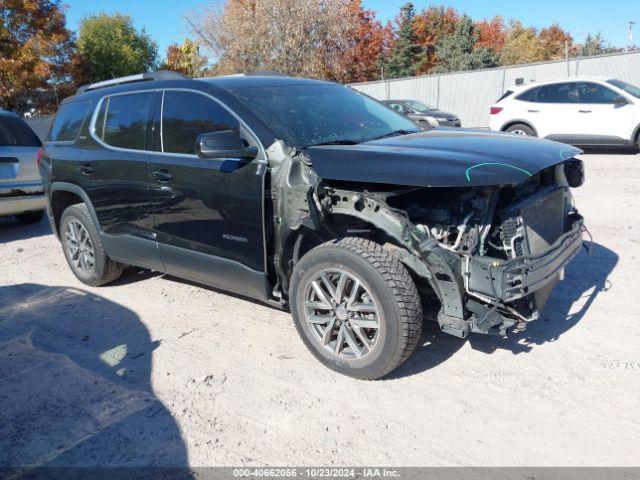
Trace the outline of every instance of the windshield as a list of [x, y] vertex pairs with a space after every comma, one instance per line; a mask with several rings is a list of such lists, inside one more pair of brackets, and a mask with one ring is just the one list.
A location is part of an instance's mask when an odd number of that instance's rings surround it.
[[611, 84], [632, 95], [637, 98], [640, 98], [640, 88], [631, 84], [625, 82], [617, 79], [612, 79], [607, 81], [607, 83]]
[[416, 132], [421, 131], [413, 122], [376, 101], [347, 87], [335, 84], [293, 84], [295, 85], [244, 87], [228, 90], [261, 120], [272, 129], [277, 138], [284, 140], [289, 145], [299, 147], [328, 143], [357, 143], [403, 131]]
[[427, 105], [417, 101], [409, 100], [411, 101], [405, 101], [406, 104], [413, 109], [419, 112], [426, 112], [436, 110], [434, 107]]

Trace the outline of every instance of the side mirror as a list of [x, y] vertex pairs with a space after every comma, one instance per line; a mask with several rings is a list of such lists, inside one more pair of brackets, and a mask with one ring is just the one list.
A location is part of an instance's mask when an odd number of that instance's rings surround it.
[[615, 98], [613, 102], [616, 107], [621, 107], [628, 104], [628, 102], [624, 97], [620, 96], [619, 96]]
[[212, 132], [200, 134], [196, 140], [195, 153], [202, 158], [213, 158], [226, 159], [230, 158], [245, 159], [251, 159], [257, 157], [258, 149], [254, 146], [246, 147], [236, 130], [224, 130], [222, 131]]

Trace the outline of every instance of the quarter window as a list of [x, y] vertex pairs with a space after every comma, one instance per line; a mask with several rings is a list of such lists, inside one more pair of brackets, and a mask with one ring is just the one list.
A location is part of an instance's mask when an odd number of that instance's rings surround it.
[[[539, 89], [537, 86], [536, 88], [532, 88], [520, 94], [516, 97], [518, 100], [531, 102], [535, 102], [536, 100], [536, 95]], [[498, 101], [498, 102], [504, 98], [507, 94], [503, 95]], [[511, 92], [506, 92], [509, 93]]]
[[136, 150], [144, 150], [149, 122], [149, 114], [154, 93], [149, 92], [131, 94], [117, 95], [107, 97], [103, 100], [94, 125], [94, 131], [97, 137], [110, 146]]
[[86, 115], [90, 105], [89, 101], [76, 102], [66, 103], [61, 106], [55, 118], [48, 136], [48, 141], [55, 142], [74, 141], [79, 133], [82, 123]]
[[577, 91], [575, 83], [562, 83], [558, 84], [552, 84], [538, 87], [538, 91], [536, 97], [536, 101], [542, 103], [577, 103]]
[[619, 96], [617, 93], [607, 88], [595, 83], [588, 83], [579, 83], [578, 88], [579, 102], [589, 104], [612, 104]]
[[164, 95], [162, 110], [162, 151], [168, 153], [195, 154], [196, 139], [200, 134], [224, 130], [239, 130], [239, 121], [224, 108], [216, 102], [202, 95], [190, 92], [166, 91]]

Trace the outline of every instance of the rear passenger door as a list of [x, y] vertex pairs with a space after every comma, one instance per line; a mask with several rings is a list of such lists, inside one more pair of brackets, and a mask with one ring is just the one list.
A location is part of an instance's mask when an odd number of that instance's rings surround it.
[[546, 137], [560, 141], [571, 143], [575, 132], [575, 124], [577, 112], [577, 94], [575, 81], [544, 85], [537, 88], [534, 102], [528, 106], [527, 113], [533, 121], [540, 137]]
[[259, 146], [257, 141], [235, 115], [219, 102], [208, 95], [193, 91], [167, 89], [159, 95], [156, 120], [158, 135], [149, 170], [150, 191], [155, 213], [155, 225], [160, 256], [169, 273], [253, 296], [264, 296], [263, 188], [265, 162], [262, 152], [255, 159], [242, 163], [222, 159], [200, 158], [195, 154], [196, 138], [203, 133], [225, 130], [236, 130], [248, 144]]
[[78, 182], [89, 196], [97, 215], [101, 228], [109, 236], [102, 241], [113, 259], [163, 271], [163, 266], [159, 260], [155, 238], [153, 213], [150, 207], [148, 176], [148, 166], [151, 146], [153, 109], [157, 93], [153, 91], [136, 91], [109, 95], [100, 99], [93, 115], [89, 130], [89, 137], [83, 142], [84, 152], [78, 167]]

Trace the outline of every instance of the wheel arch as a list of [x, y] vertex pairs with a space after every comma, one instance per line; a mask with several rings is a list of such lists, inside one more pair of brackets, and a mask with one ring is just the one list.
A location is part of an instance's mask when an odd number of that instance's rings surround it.
[[280, 259], [282, 271], [286, 272], [287, 292], [293, 270], [298, 261], [308, 252], [321, 244], [333, 241], [337, 242], [346, 237], [359, 237], [371, 240], [393, 253], [407, 269], [414, 280], [422, 289], [426, 288], [435, 291], [433, 284], [434, 280], [430, 272], [426, 270], [424, 264], [417, 262], [412, 253], [408, 251], [404, 245], [382, 228], [362, 218], [343, 213], [332, 216], [348, 220], [358, 221], [360, 225], [364, 227], [363, 222], [368, 227], [368, 231], [357, 232], [345, 230], [331, 231], [327, 229], [319, 231], [302, 226], [295, 230], [291, 230], [283, 243], [284, 247]]
[[640, 150], [640, 124], [638, 124], [635, 128], [632, 134], [631, 139], [632, 145], [638, 147]]
[[85, 203], [88, 210], [96, 226], [100, 229], [100, 225], [94, 208], [86, 192], [78, 185], [67, 182], [55, 182], [51, 184], [50, 195], [50, 205], [55, 235], [59, 237], [60, 220], [65, 209], [72, 205], [79, 203]]
[[507, 122], [501, 126], [500, 131], [503, 132], [505, 131], [512, 126], [518, 124], [522, 124], [527, 126], [533, 130], [537, 138], [539, 135], [537, 130], [530, 121], [522, 119], [512, 119]]

